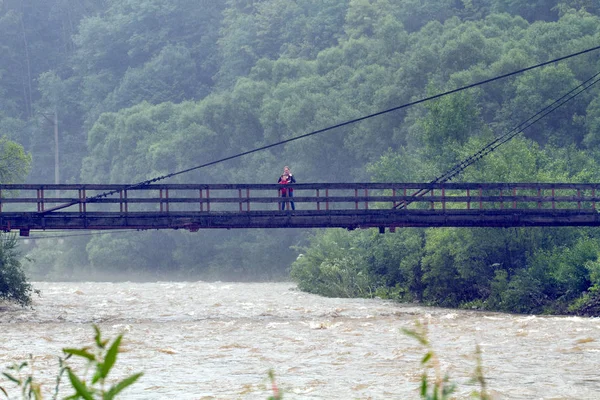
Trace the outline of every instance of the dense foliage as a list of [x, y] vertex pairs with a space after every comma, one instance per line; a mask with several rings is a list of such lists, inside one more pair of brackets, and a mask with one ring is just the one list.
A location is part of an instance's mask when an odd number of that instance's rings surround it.
[[[230, 0], [226, 1], [158, 0], [8, 0], [0, 3], [0, 31], [5, 55], [0, 61], [0, 133], [22, 144], [34, 157], [29, 182], [82, 182], [125, 183], [141, 181], [268, 144], [588, 48], [600, 44], [600, 7], [594, 0], [445, 0], [436, 2], [379, 0]], [[387, 295], [445, 305], [459, 305], [525, 312], [566, 311], [593, 303], [598, 282], [598, 233], [593, 229], [405, 230], [383, 238], [371, 232], [318, 232], [306, 241], [302, 231], [198, 232], [146, 232], [133, 235], [97, 235], [57, 241], [37, 241], [25, 248], [36, 262], [30, 268], [38, 279], [106, 278], [118, 274], [132, 278], [147, 272], [153, 277], [241, 279], [282, 279], [297, 256], [290, 244], [303, 249], [291, 272], [303, 289], [331, 295], [358, 296]], [[356, 181], [428, 181], [525, 120], [600, 70], [595, 52], [414, 107], [381, 116], [171, 179], [176, 182], [275, 182], [282, 165], [290, 165], [299, 182]], [[459, 176], [464, 181], [597, 182], [600, 135], [600, 88], [593, 87], [526, 130], [523, 134]], [[61, 159], [54, 159], [57, 145]]]
[[[20, 260], [20, 255], [17, 241], [14, 234], [0, 232], [0, 301], [9, 301], [17, 303], [23, 306], [28, 306], [31, 302], [31, 296], [33, 289], [31, 285], [28, 281]], [[9, 183], [21, 182], [26, 176], [29, 170], [31, 159], [30, 155], [26, 154], [22, 146], [3, 137], [0, 140], [0, 182]], [[13, 195], [5, 191], [2, 196], [7, 197]]]
[[31, 305], [31, 296], [33, 289], [26, 276], [19, 260], [19, 255], [17, 249], [17, 243], [13, 235], [1, 233], [0, 236], [0, 301], [4, 300], [17, 303], [23, 306]]

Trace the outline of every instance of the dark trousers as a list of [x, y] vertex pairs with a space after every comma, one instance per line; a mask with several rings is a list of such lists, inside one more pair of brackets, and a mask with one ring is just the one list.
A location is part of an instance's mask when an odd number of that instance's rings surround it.
[[[287, 193], [282, 193], [281, 197], [285, 198], [286, 197], [293, 197], [293, 192], [288, 191]], [[279, 204], [281, 204], [281, 210], [285, 210], [286, 203], [288, 202], [284, 201], [283, 201]], [[295, 210], [295, 205], [293, 201], [290, 201], [292, 211], [293, 210]]]

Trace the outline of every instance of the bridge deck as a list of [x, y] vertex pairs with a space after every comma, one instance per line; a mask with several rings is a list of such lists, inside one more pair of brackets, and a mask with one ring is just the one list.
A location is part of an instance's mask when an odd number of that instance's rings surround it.
[[475, 183], [453, 184], [395, 183], [318, 183], [293, 185], [295, 210], [291, 210], [290, 203], [284, 203], [285, 210], [279, 209], [282, 199], [278, 194], [281, 184], [185, 185], [180, 184], [134, 186], [128, 185], [0, 185], [0, 230], [18, 230], [25, 236], [31, 230], [102, 229], [187, 229], [193, 231], [212, 228], [307, 228], [340, 227], [349, 229], [375, 227], [494, 227], [535, 226], [600, 226], [600, 220], [596, 208], [596, 189], [600, 184], [577, 184], [507, 183], [491, 184]]

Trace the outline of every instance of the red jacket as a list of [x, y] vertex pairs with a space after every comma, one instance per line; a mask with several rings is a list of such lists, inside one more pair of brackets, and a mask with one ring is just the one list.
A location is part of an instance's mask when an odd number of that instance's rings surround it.
[[[294, 189], [291, 188], [281, 187], [279, 190], [281, 195], [283, 196], [287, 195], [287, 192], [289, 188], [290, 192]], [[278, 182], [278, 183], [284, 185], [290, 183], [290, 181], [285, 179], [282, 177], [281, 176]]]

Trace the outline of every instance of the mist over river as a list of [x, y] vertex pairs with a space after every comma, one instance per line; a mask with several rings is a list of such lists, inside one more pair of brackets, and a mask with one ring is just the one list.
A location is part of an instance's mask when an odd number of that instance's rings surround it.
[[[441, 360], [441, 366], [458, 385], [457, 398], [466, 398], [477, 387], [469, 383], [476, 365], [475, 350], [477, 344], [481, 345], [484, 370], [489, 389], [495, 399], [600, 399], [600, 318], [530, 316], [433, 308], [377, 300], [326, 298], [300, 292], [290, 283], [209, 283], [205, 282], [109, 283], [50, 283], [35, 282], [33, 286], [41, 291], [41, 297], [35, 296], [33, 310], [5, 304], [0, 306], [0, 367], [27, 360], [29, 353], [35, 356], [36, 377], [43, 383], [45, 398], [51, 399], [62, 348], [93, 344], [93, 324], [97, 324], [106, 339], [125, 333], [113, 375], [118, 379], [143, 370], [143, 378], [123, 392], [121, 399], [266, 399], [271, 395], [268, 371], [272, 369], [286, 399], [417, 399], [421, 372], [420, 361], [425, 352], [415, 339], [403, 334], [401, 328], [413, 328], [416, 320], [427, 321], [431, 341]], [[65, 381], [61, 397], [71, 394]], [[15, 389], [4, 379], [0, 386]], [[18, 390], [8, 390], [17, 399]]]

